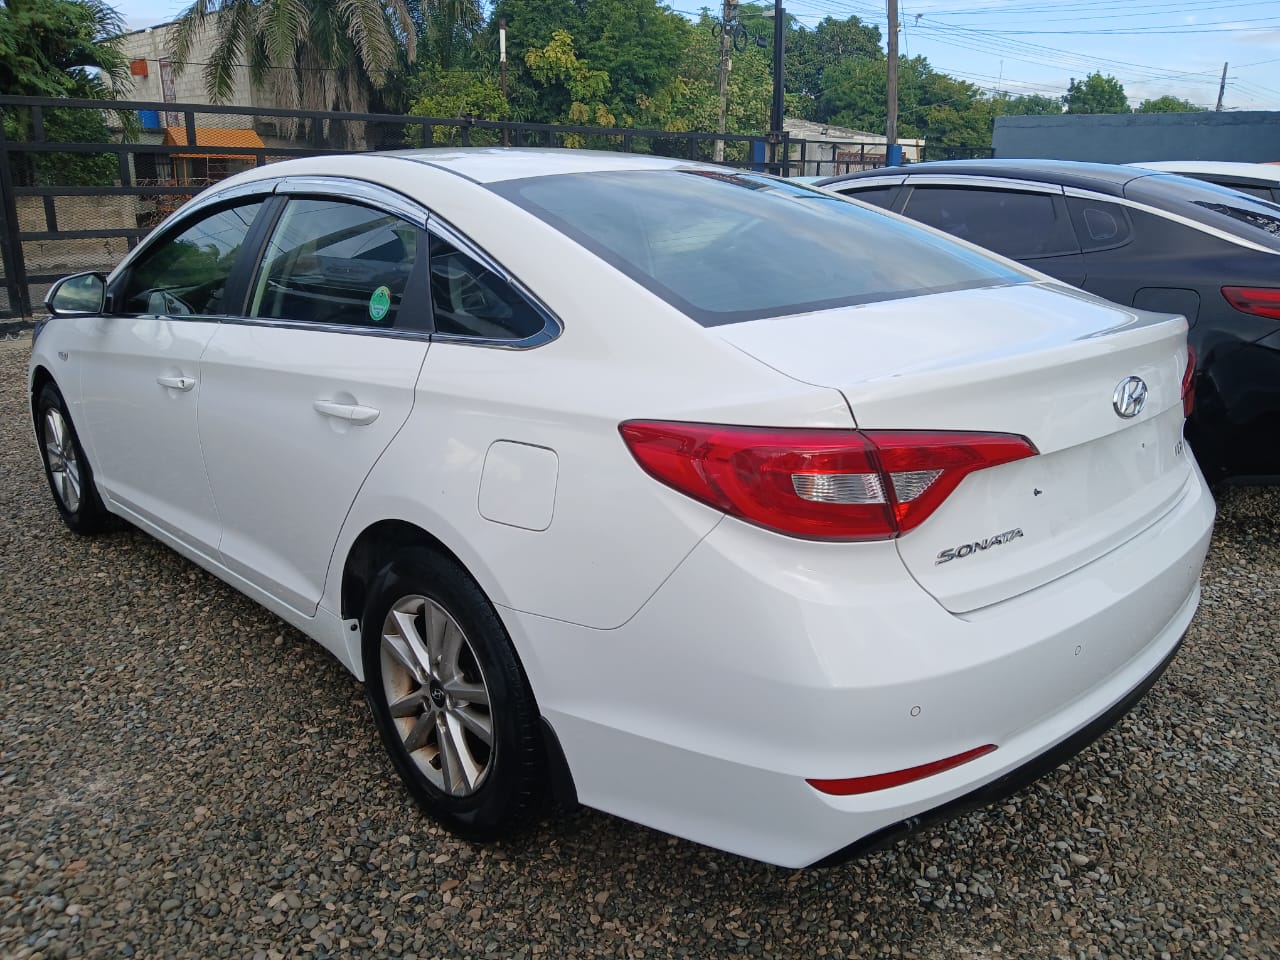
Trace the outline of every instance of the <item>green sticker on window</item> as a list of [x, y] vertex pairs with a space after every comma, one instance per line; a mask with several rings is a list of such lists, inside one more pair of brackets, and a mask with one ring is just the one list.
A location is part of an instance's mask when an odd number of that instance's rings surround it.
[[388, 287], [384, 285], [378, 287], [370, 297], [369, 306], [369, 314], [372, 320], [381, 321], [389, 312], [391, 305], [391, 293]]

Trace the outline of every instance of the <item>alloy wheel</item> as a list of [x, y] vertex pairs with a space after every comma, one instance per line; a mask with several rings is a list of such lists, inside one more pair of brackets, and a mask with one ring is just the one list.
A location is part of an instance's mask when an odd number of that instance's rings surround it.
[[435, 601], [420, 595], [410, 595], [393, 604], [384, 621], [381, 644], [382, 682], [388, 708], [404, 747], [424, 776], [438, 789], [453, 797], [466, 797], [480, 788], [494, 762], [494, 723], [490, 693], [471, 644], [455, 619]]
[[48, 467], [55, 492], [64, 509], [73, 515], [81, 504], [81, 471], [70, 429], [61, 412], [54, 407], [45, 412], [43, 435]]

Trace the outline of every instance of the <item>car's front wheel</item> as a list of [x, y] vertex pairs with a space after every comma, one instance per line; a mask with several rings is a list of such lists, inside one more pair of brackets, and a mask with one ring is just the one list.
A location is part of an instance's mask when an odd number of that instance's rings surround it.
[[363, 616], [363, 661], [367, 694], [383, 741], [401, 778], [426, 812], [456, 834], [473, 839], [489, 839], [516, 832], [540, 811], [545, 779], [545, 763], [539, 732], [539, 712], [504, 626], [480, 588], [454, 560], [422, 546], [398, 550], [375, 578]]
[[69, 529], [81, 534], [97, 533], [107, 526], [109, 515], [98, 496], [91, 467], [79, 440], [61, 393], [50, 381], [42, 387], [37, 396], [35, 407], [36, 423], [46, 476], [59, 513]]

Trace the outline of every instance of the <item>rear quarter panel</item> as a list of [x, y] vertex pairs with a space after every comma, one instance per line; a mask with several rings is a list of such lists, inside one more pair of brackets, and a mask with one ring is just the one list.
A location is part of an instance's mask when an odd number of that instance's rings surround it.
[[[617, 429], [628, 418], [847, 428], [854, 422], [838, 390], [804, 384], [778, 373], [717, 338], [562, 235], [480, 186], [425, 168], [429, 179], [445, 178], [438, 193], [422, 188], [420, 197], [535, 292], [564, 325], [558, 339], [538, 348], [513, 350], [437, 340], [427, 355], [410, 419], [372, 472], [346, 520], [329, 573], [325, 607], [338, 611], [342, 565], [358, 533], [382, 519], [401, 519], [426, 529], [457, 555], [497, 605], [596, 628], [615, 628], [632, 616], [696, 544], [720, 521], [722, 515], [663, 486], [638, 468]], [[539, 531], [482, 516], [479, 501], [488, 450], [499, 440], [555, 452], [551, 522]]]

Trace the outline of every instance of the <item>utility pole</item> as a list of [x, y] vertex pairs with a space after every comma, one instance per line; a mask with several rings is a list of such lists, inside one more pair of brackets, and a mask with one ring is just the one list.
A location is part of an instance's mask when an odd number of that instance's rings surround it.
[[899, 96], [898, 69], [898, 0], [887, 0], [888, 18], [887, 54], [888, 58], [887, 69], [886, 138], [886, 162], [892, 165], [894, 150], [898, 142], [898, 100]]
[[1223, 104], [1225, 89], [1225, 85], [1227, 77], [1228, 63], [1224, 63], [1215, 110], [1220, 112], [1223, 108]]
[[[505, 106], [507, 102], [508, 90], [507, 80], [506, 23], [505, 18], [499, 18], [500, 63], [501, 89]], [[504, 126], [503, 131], [503, 146], [509, 146], [509, 129]]]
[[774, 172], [781, 176], [784, 172], [782, 150], [784, 130], [784, 54], [786, 15], [781, 0], [774, 0], [773, 88], [773, 99], [771, 113], [771, 132], [774, 138], [774, 163], [780, 165]]
[[[731, 67], [732, 32], [730, 25], [737, 21], [737, 0], [724, 0], [720, 36], [720, 57], [718, 81], [718, 94], [719, 98], [717, 132], [724, 135], [727, 127], [728, 78]], [[717, 139], [714, 145], [713, 158], [715, 162], [722, 162], [724, 158], [724, 139]]]

